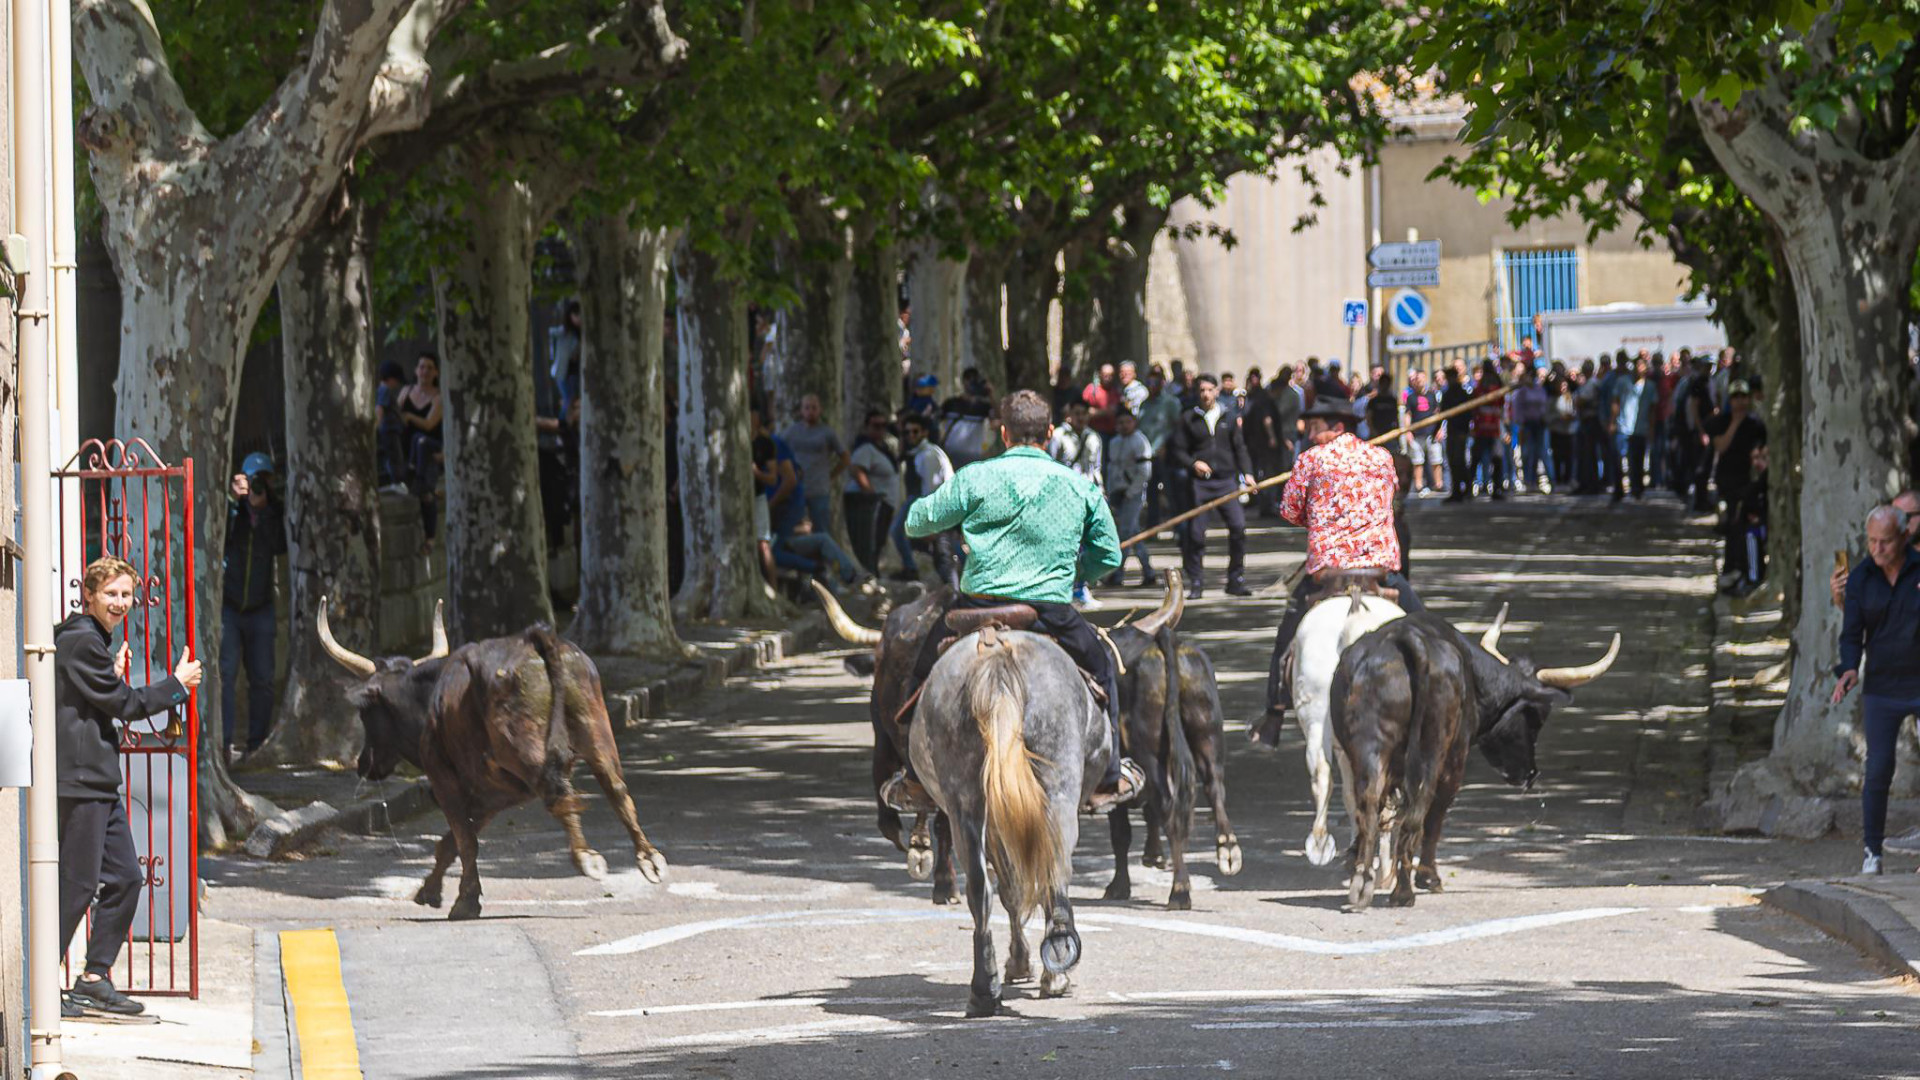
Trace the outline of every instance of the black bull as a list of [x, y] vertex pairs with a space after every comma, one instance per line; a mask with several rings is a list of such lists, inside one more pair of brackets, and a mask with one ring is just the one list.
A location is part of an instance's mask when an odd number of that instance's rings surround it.
[[571, 775], [576, 762], [585, 761], [632, 840], [638, 869], [651, 881], [660, 881], [666, 861], [644, 835], [624, 779], [597, 669], [584, 652], [540, 624], [518, 636], [488, 639], [448, 651], [439, 611], [435, 611], [435, 650], [418, 662], [399, 656], [374, 661], [341, 647], [330, 632], [323, 597], [316, 625], [323, 645], [336, 661], [366, 680], [348, 694], [360, 712], [367, 739], [357, 769], [365, 779], [383, 779], [404, 759], [423, 771], [450, 827], [437, 844], [434, 866], [414, 898], [421, 905], [440, 907], [444, 874], [457, 853], [463, 868], [450, 919], [476, 918], [481, 911], [476, 838], [493, 816], [537, 796], [566, 830], [573, 860], [580, 873], [596, 879], [605, 877], [606, 861], [586, 843]]
[[[1212, 662], [1197, 648], [1177, 643], [1174, 632], [1185, 603], [1177, 580], [1169, 574], [1170, 586], [1162, 606], [1136, 622], [1109, 632], [1125, 671], [1117, 677], [1127, 752], [1146, 773], [1149, 783], [1144, 810], [1148, 833], [1143, 865], [1165, 867], [1168, 857], [1161, 851], [1160, 832], [1165, 827], [1174, 879], [1167, 906], [1180, 910], [1190, 907], [1190, 882], [1184, 859], [1198, 783], [1206, 787], [1215, 816], [1217, 857], [1221, 874], [1238, 873], [1242, 855], [1226, 812], [1222, 720]], [[848, 618], [829, 593], [820, 596], [837, 632], [850, 642], [875, 646], [870, 715], [874, 736], [871, 764], [879, 830], [908, 856], [909, 871], [916, 880], [932, 879], [935, 903], [957, 903], [950, 825], [942, 814], [922, 815], [907, 834], [900, 814], [878, 799], [879, 786], [906, 764], [908, 729], [905, 718], [921, 648], [955, 598], [950, 587], [942, 586], [889, 613], [883, 632], [864, 628]], [[1131, 822], [1124, 812], [1110, 815], [1117, 871], [1107, 890], [1108, 898], [1128, 898], [1132, 890], [1125, 859], [1131, 842]], [[1168, 672], [1166, 645], [1172, 641], [1179, 671]], [[1167, 694], [1170, 676], [1179, 693]], [[1183, 737], [1167, 738], [1176, 729]]]
[[1550, 708], [1572, 701], [1570, 690], [1604, 673], [1618, 655], [1618, 634], [1603, 660], [1583, 667], [1535, 669], [1528, 657], [1505, 658], [1496, 649], [1505, 610], [1481, 644], [1472, 643], [1437, 614], [1414, 612], [1365, 634], [1342, 653], [1332, 684], [1330, 722], [1344, 765], [1356, 815], [1355, 862], [1348, 907], [1361, 911], [1370, 905], [1382, 867], [1376, 868], [1384, 813], [1394, 800], [1390, 861], [1396, 881], [1388, 903], [1399, 907], [1413, 904], [1415, 887], [1442, 891], [1435, 853], [1445, 815], [1463, 780], [1469, 746], [1476, 743], [1509, 785], [1530, 786], [1537, 773], [1534, 747]]

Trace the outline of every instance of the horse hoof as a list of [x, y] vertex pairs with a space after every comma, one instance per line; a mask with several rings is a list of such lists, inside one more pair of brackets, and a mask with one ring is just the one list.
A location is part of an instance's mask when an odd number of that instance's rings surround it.
[[1306, 846], [1306, 854], [1311, 864], [1317, 866], [1326, 866], [1334, 860], [1336, 853], [1335, 843], [1329, 834], [1321, 833], [1310, 836]]
[[477, 919], [481, 912], [481, 905], [477, 897], [463, 897], [458, 898], [450, 910], [448, 916], [449, 921], [463, 921]]
[[954, 905], [958, 904], [960, 899], [950, 883], [945, 885], [935, 885], [932, 894], [932, 902], [936, 905], [941, 906]]
[[1125, 901], [1130, 899], [1131, 895], [1130, 880], [1123, 880], [1116, 878], [1106, 888], [1103, 894], [1103, 899], [1111, 901]]
[[436, 887], [430, 888], [424, 884], [416, 893], [413, 898], [413, 902], [418, 905], [437, 909], [442, 906], [443, 900], [441, 888]]
[[1416, 896], [1413, 890], [1409, 887], [1404, 890], [1397, 888], [1390, 894], [1387, 900], [1387, 907], [1410, 907], [1414, 905]]
[[984, 1018], [994, 1016], [998, 1010], [999, 1001], [997, 997], [970, 995], [965, 1015], [969, 1018]]
[[664, 855], [654, 848], [636, 855], [637, 870], [650, 882], [656, 884], [663, 881], [667, 871], [667, 863]]
[[1077, 934], [1070, 931], [1048, 933], [1040, 945], [1041, 959], [1046, 972], [1050, 974], [1063, 974], [1076, 966], [1080, 958], [1081, 945]]
[[1444, 892], [1444, 884], [1440, 875], [1437, 870], [1423, 867], [1415, 872], [1414, 881], [1416, 887], [1422, 890], [1434, 893]]
[[596, 881], [604, 880], [608, 870], [606, 860], [598, 853], [590, 849], [581, 849], [573, 853], [573, 860], [577, 870], [580, 874]]
[[1003, 980], [1005, 984], [1016, 984], [1031, 981], [1032, 977], [1030, 961], [1023, 957], [1017, 961], [1010, 958], [1007, 964]]
[[1217, 869], [1222, 876], [1231, 877], [1239, 874], [1243, 866], [1243, 859], [1241, 849], [1234, 838], [1229, 838], [1216, 848]]
[[1070, 978], [1063, 972], [1046, 971], [1042, 976], [1039, 987], [1041, 996], [1045, 998], [1058, 998], [1066, 995], [1070, 987]]
[[1168, 864], [1167, 856], [1162, 852], [1152, 851], [1144, 853], [1141, 862], [1143, 867], [1155, 869], [1166, 869]]
[[1166, 909], [1172, 911], [1190, 911], [1192, 907], [1190, 890], [1177, 888], [1170, 894], [1166, 904]]
[[931, 880], [934, 869], [934, 856], [932, 850], [913, 846], [907, 852], [907, 869], [911, 880], [918, 882]]

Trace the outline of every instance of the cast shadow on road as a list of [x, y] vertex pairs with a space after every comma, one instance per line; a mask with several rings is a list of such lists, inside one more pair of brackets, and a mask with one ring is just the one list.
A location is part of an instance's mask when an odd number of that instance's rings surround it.
[[1394, 1060], [1394, 1075], [1421, 1077], [1560, 1075], [1601, 1078], [1694, 1075], [1761, 1077], [1828, 1075], [1841, 1060], [1849, 1077], [1908, 1075], [1916, 1001], [1891, 979], [1859, 979], [1856, 966], [1835, 963], [1837, 947], [1810, 930], [1801, 936], [1785, 917], [1747, 907], [1717, 914], [1716, 929], [1762, 946], [1779, 957], [1762, 984], [1711, 991], [1658, 979], [1493, 980], [1317, 993], [1277, 968], [1269, 986], [1216, 992], [1147, 985], [1207, 976], [1183, 965], [1137, 973], [1136, 985], [1077, 984], [1065, 1000], [1038, 1002], [1031, 984], [1011, 988], [1000, 1016], [963, 1020], [964, 973], [942, 983], [922, 975], [874, 976], [758, 999], [759, 1007], [687, 1025], [684, 1017], [589, 1018], [580, 1023], [592, 1041], [638, 1040], [643, 1049], [566, 1059], [514, 1060], [456, 1074], [470, 1080], [545, 1077], [603, 1080], [649, 1076], [755, 1078], [833, 1077], [860, 1080], [948, 1074], [1095, 1078], [1145, 1069], [1197, 1077], [1223, 1071], [1336, 1078], [1378, 1076], [1382, 1056]]

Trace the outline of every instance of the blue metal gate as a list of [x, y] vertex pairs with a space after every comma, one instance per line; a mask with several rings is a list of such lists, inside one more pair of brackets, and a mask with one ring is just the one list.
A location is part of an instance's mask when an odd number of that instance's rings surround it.
[[1541, 312], [1576, 309], [1579, 305], [1579, 252], [1573, 247], [1502, 251], [1502, 297], [1497, 321], [1500, 347], [1504, 353], [1518, 349], [1523, 337], [1534, 337], [1536, 348], [1540, 344], [1532, 322]]

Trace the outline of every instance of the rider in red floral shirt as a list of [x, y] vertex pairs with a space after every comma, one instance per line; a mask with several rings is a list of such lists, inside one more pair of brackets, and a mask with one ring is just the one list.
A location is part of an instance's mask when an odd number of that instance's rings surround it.
[[1400, 606], [1409, 612], [1424, 607], [1401, 572], [1401, 549], [1395, 530], [1394, 502], [1399, 480], [1390, 452], [1363, 442], [1351, 433], [1356, 420], [1346, 402], [1329, 401], [1302, 414], [1311, 448], [1302, 453], [1280, 499], [1283, 518], [1308, 530], [1308, 554], [1305, 569], [1278, 629], [1268, 676], [1268, 714], [1253, 726], [1253, 741], [1275, 747], [1290, 704], [1290, 690], [1282, 676], [1282, 660], [1305, 613], [1316, 575], [1324, 570], [1377, 568], [1387, 572], [1385, 586], [1398, 590]]

